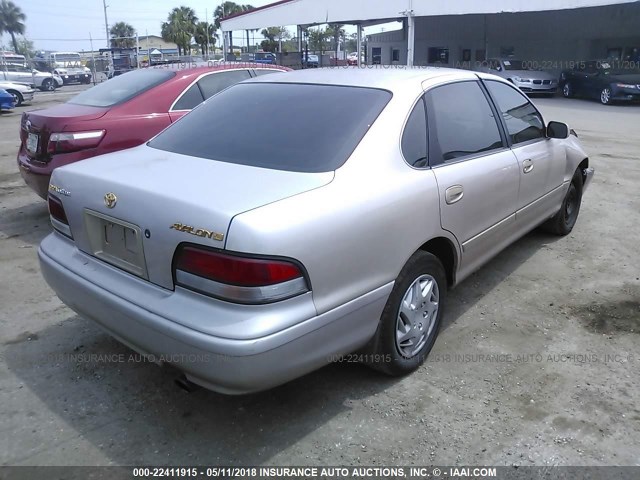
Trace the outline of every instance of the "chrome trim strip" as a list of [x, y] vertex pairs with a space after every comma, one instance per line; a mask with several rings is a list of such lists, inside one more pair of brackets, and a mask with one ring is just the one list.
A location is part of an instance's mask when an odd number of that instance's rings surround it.
[[257, 304], [270, 303], [292, 297], [305, 292], [308, 290], [305, 279], [301, 277], [289, 281], [267, 286], [251, 287], [247, 287], [225, 284], [208, 279], [180, 270], [176, 270], [176, 283], [180, 286], [196, 290], [200, 293], [218, 298], [222, 300], [231, 301], [248, 304]]
[[530, 208], [534, 207], [540, 202], [546, 199], [567, 185], [570, 182], [563, 182], [563, 183], [546, 194], [545, 194], [522, 208], [516, 211], [516, 217], [524, 212]]
[[515, 219], [516, 214], [514, 213], [500, 221], [483, 231], [473, 237], [462, 243], [462, 247], [463, 251], [467, 249], [470, 244], [478, 240], [483, 236], [491, 233], [495, 230], [499, 228], [509, 221]]

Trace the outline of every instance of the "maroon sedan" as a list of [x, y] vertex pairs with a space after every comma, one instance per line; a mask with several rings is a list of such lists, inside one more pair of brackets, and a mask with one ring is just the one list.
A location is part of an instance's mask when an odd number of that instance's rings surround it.
[[51, 174], [54, 168], [95, 156], [140, 145], [153, 137], [206, 99], [233, 84], [259, 75], [290, 70], [277, 65], [239, 64], [182, 68], [182, 64], [136, 70], [114, 78], [81, 93], [66, 103], [51, 108], [23, 113], [20, 133], [21, 143], [17, 159], [20, 171], [26, 183], [40, 196], [46, 199]]

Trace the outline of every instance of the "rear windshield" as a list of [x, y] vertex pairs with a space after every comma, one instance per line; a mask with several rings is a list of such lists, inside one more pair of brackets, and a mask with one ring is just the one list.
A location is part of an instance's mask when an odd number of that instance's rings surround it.
[[156, 86], [175, 76], [175, 72], [169, 71], [162, 69], [143, 69], [129, 72], [111, 79], [103, 83], [97, 85], [83, 92], [71, 99], [68, 103], [80, 105], [100, 107], [108, 107], [128, 100], [151, 88]]
[[334, 170], [344, 163], [392, 96], [388, 91], [369, 88], [283, 83], [248, 83], [236, 85], [209, 99], [151, 141], [148, 146], [180, 154], [231, 163], [281, 170], [300, 172], [324, 172]]

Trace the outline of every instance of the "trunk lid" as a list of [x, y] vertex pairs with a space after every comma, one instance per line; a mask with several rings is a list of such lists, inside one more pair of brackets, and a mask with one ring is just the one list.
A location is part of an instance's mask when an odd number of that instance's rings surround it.
[[[24, 114], [21, 124], [21, 140], [24, 148], [30, 158], [42, 162], [48, 162], [47, 147], [51, 133], [65, 131], [69, 124], [75, 124], [98, 119], [104, 116], [109, 110], [108, 108], [77, 105], [66, 103], [46, 109], [31, 111]], [[29, 134], [37, 136], [37, 148], [35, 152], [27, 149], [27, 139]]]
[[[305, 173], [281, 171], [221, 162], [182, 155], [143, 146], [75, 163], [55, 170], [51, 182], [61, 194], [57, 195], [63, 203], [74, 239], [79, 249], [166, 288], [173, 288], [171, 263], [176, 247], [184, 241], [224, 249], [229, 226], [234, 216], [247, 211], [331, 183], [334, 173]], [[128, 233], [116, 232], [117, 235], [130, 236], [129, 241], [139, 241], [139, 246], [132, 248], [141, 257], [128, 259], [133, 266], [119, 264], [117, 259], [102, 257], [99, 252], [101, 239], [111, 223], [129, 228]], [[107, 194], [113, 194], [111, 209], [107, 205]], [[123, 250], [125, 258], [129, 254]]]

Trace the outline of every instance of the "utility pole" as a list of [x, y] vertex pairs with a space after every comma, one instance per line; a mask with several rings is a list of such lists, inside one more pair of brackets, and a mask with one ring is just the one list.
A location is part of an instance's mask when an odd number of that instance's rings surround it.
[[106, 38], [107, 48], [110, 48], [110, 40], [108, 24], [107, 13], [107, 9], [106, 0], [103, 0], [104, 17]]

